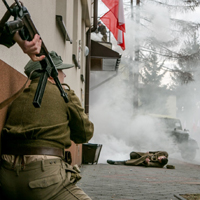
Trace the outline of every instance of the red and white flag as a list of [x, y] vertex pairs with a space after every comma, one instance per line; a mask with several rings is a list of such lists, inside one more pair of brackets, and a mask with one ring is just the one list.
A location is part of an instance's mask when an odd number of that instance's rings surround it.
[[115, 38], [118, 42], [118, 45], [121, 46], [122, 49], [125, 50], [125, 42], [124, 38], [125, 26], [124, 11], [123, 4], [123, 0], [102, 0], [102, 1], [109, 9], [110, 10], [106, 13], [100, 18], [101, 20], [113, 34]]

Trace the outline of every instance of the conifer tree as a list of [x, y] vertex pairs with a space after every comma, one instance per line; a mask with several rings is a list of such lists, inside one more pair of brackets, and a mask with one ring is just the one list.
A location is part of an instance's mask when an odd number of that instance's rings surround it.
[[[159, 113], [165, 112], [165, 109], [163, 105], [166, 100], [166, 86], [162, 83], [164, 76], [166, 73], [166, 71], [162, 69], [164, 62], [160, 62], [157, 55], [152, 51], [152, 52], [147, 55], [146, 55], [141, 58], [141, 62], [142, 62], [144, 66], [140, 74], [141, 79], [140, 96], [140, 100], [142, 109], [148, 110], [148, 112], [155, 112], [155, 109], [159, 109]], [[154, 49], [153, 45], [148, 49], [154, 50]], [[164, 95], [159, 95], [162, 94]]]
[[[139, 22], [139, 34], [136, 30], [136, 35], [144, 35], [140, 37], [136, 36], [139, 41], [139, 59], [141, 63], [141, 57], [146, 54], [153, 53], [153, 52], [157, 55], [164, 61], [176, 62], [176, 65], [172, 66], [178, 66], [179, 73], [177, 73], [177, 68], [170, 67], [169, 71], [174, 74], [179, 76], [176, 81], [187, 79], [185, 83], [192, 81], [191, 76], [190, 69], [186, 68], [184, 62], [192, 62], [200, 60], [200, 48], [193, 49], [186, 51], [184, 45], [188, 39], [193, 37], [195, 32], [199, 30], [200, 24], [190, 21], [190, 19], [186, 19], [177, 18], [175, 14], [188, 14], [195, 11], [196, 8], [200, 6], [200, 0], [140, 0], [140, 6], [136, 6], [131, 10], [128, 5], [128, 0], [126, 3], [127, 18], [131, 18], [132, 12], [136, 15], [139, 15], [140, 19], [136, 21]], [[158, 17], [162, 18], [163, 13], [159, 13], [161, 8], [165, 8], [166, 13], [165, 14], [169, 13], [169, 21], [163, 21], [163, 24], [156, 24]], [[158, 32], [164, 27], [165, 29], [162, 37], [162, 33], [159, 37]], [[155, 9], [156, 12], [151, 12], [150, 9]], [[153, 46], [154, 46], [154, 49], [148, 48]], [[167, 34], [170, 37], [165, 38]], [[127, 55], [131, 52], [127, 51]], [[164, 64], [165, 70], [167, 69]], [[167, 17], [163, 17], [164, 20]], [[158, 26], [161, 25], [161, 27]]]

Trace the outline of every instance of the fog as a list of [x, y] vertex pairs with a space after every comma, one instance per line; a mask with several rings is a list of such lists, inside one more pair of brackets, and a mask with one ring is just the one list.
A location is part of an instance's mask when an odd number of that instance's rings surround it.
[[[173, 140], [164, 134], [165, 126], [156, 118], [149, 117], [149, 113], [158, 114], [162, 114], [180, 119], [182, 123], [183, 129], [188, 129], [191, 138], [195, 139], [200, 147], [200, 121], [199, 106], [194, 104], [200, 100], [197, 90], [198, 80], [198, 75], [193, 83], [183, 86], [181, 92], [169, 101], [167, 98], [165, 102], [160, 101], [163, 94], [158, 91], [154, 91], [155, 99], [151, 113], [148, 106], [141, 111], [133, 108], [134, 99], [133, 94], [134, 89], [129, 79], [130, 71], [135, 72], [136, 66], [143, 67], [134, 61], [135, 41], [138, 40], [142, 43], [150, 34], [156, 34], [156, 38], [165, 42], [171, 39], [170, 27], [170, 13], [164, 8], [160, 8], [147, 4], [141, 8], [140, 12], [144, 12], [150, 16], [153, 23], [149, 30], [141, 26], [139, 28], [132, 19], [126, 17], [126, 35], [125, 33], [126, 49], [124, 52], [116, 45], [116, 41], [112, 37], [113, 50], [117, 51], [122, 54], [122, 59], [118, 71], [92, 71], [90, 77], [90, 119], [95, 125], [94, 137], [88, 142], [103, 145], [99, 159], [99, 163], [106, 163], [106, 159], [119, 160], [127, 160], [131, 151], [152, 151], [165, 150], [169, 152], [171, 158], [175, 158], [183, 160], [177, 146], [173, 144]], [[92, 34], [92, 40], [100, 40], [101, 34]], [[199, 163], [200, 154], [198, 149], [194, 163]], [[100, 4], [100, 16], [104, 13], [101, 9], [102, 4]], [[170, 81], [168, 76], [164, 82]], [[196, 19], [194, 14], [192, 14], [192, 19]], [[183, 104], [183, 108], [179, 106]]]
[[[130, 87], [123, 80], [123, 74], [119, 72], [116, 75], [116, 72], [91, 72], [91, 84], [93, 88], [90, 92], [90, 120], [94, 123], [95, 129], [93, 138], [88, 142], [103, 145], [99, 160], [99, 163], [106, 163], [106, 159], [121, 160], [125, 160], [129, 159], [129, 153], [132, 151], [145, 151], [143, 152], [151, 151], [164, 150], [168, 152], [170, 156], [182, 160], [180, 152], [178, 149], [177, 145], [173, 145], [173, 140], [164, 133], [165, 126], [157, 118], [153, 118], [145, 113], [141, 113], [133, 109], [133, 104]], [[195, 115], [191, 111], [183, 114], [179, 119], [181, 119], [183, 128], [190, 129], [190, 137], [196, 140], [200, 145], [200, 139], [198, 130], [194, 132], [193, 124], [189, 119]], [[199, 152], [194, 161], [197, 163], [200, 157]], [[160, 107], [159, 104], [154, 113], [159, 114], [158, 108]], [[164, 107], [168, 105], [160, 105]], [[170, 116], [168, 112], [166, 116]], [[200, 129], [200, 127], [196, 127], [196, 129]], [[188, 95], [188, 97], [188, 102], [190, 99]]]

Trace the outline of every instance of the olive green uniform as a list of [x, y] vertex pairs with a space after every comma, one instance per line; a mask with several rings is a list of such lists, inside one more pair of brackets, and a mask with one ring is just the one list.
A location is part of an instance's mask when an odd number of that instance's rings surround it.
[[9, 108], [7, 114], [8, 116], [4, 127], [2, 131], [2, 144], [8, 149], [13, 146], [22, 148], [25, 147], [37, 147], [44, 146], [48, 147], [67, 148], [71, 147], [71, 140], [78, 144], [87, 142], [93, 135], [93, 124], [89, 121], [88, 117], [85, 113], [78, 98], [75, 94], [73, 90], [66, 90], [69, 100], [66, 104], [61, 96], [57, 86], [48, 81], [45, 90], [41, 105], [41, 108], [35, 108], [32, 104], [39, 79], [39, 78], [32, 80], [30, 87], [24, 90], [24, 91], [12, 104]]
[[[125, 165], [139, 166], [154, 167], [161, 167], [161, 169], [164, 165], [159, 162], [158, 159], [159, 156], [166, 156], [164, 157], [168, 158], [168, 153], [165, 151], [153, 151], [145, 153], [141, 152], [131, 152], [130, 155], [130, 160], [127, 160], [125, 163]], [[147, 158], [151, 159], [150, 160], [147, 165], [145, 162], [145, 159]]]
[[0, 44], [1, 44], [9, 48], [10, 47], [14, 45], [15, 44], [15, 40], [14, 42], [13, 37], [15, 33], [14, 34], [10, 34], [4, 29], [0, 27]]
[[[66, 90], [69, 99], [69, 103], [65, 103], [57, 87], [48, 81], [45, 90], [42, 101], [41, 108], [35, 108], [32, 103], [38, 83], [38, 78], [32, 81], [30, 85], [11, 105], [8, 111], [7, 119], [4, 127], [2, 131], [2, 151], [3, 153], [10, 149], [16, 149], [16, 152], [22, 149], [43, 147], [64, 149], [71, 146], [71, 140], [77, 143], [86, 143], [93, 135], [93, 123], [89, 121], [88, 117], [85, 113], [78, 98], [71, 89]], [[82, 199], [86, 200], [90, 199], [82, 190], [74, 184], [80, 179], [80, 175], [67, 164], [60, 157], [56, 157], [51, 159], [42, 160], [23, 165], [19, 162], [15, 165], [2, 159], [0, 173], [0, 186], [1, 184], [3, 194], [9, 199], [14, 200], [22, 199], [37, 200], [57, 199], [66, 200]], [[22, 159], [24, 156], [18, 156]]]

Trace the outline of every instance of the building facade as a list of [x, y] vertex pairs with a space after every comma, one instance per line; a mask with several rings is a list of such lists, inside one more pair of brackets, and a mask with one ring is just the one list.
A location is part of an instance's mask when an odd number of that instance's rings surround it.
[[[86, 33], [91, 25], [91, 20], [92, 4], [91, 0], [48, 0], [48, 4], [46, 0], [36, 0], [34, 1], [28, 0], [23, 1], [24, 5], [29, 11], [31, 15], [33, 21], [45, 44], [48, 50], [50, 51], [54, 50], [60, 55], [65, 63], [74, 64], [73, 59], [73, 55], [75, 55], [77, 62], [78, 60], [79, 67], [74, 67], [65, 71], [66, 75], [66, 82], [73, 88], [83, 104], [84, 106], [84, 100], [83, 96], [85, 83], [80, 79], [81, 75], [85, 76], [86, 57], [85, 55], [86, 37]], [[1, 55], [1, 59], [8, 64], [18, 71], [24, 74], [24, 67], [30, 58], [24, 54], [18, 45], [14, 45], [13, 47], [9, 48], [1, 45], [0, 48]], [[6, 8], [1, 1], [0, 11], [2, 17], [5, 12], [6, 12]], [[67, 33], [60, 27], [62, 22]], [[11, 4], [15, 1], [10, 0], [6, 1]], [[61, 21], [58, 16], [62, 17]], [[64, 36], [68, 34], [68, 38]]]

